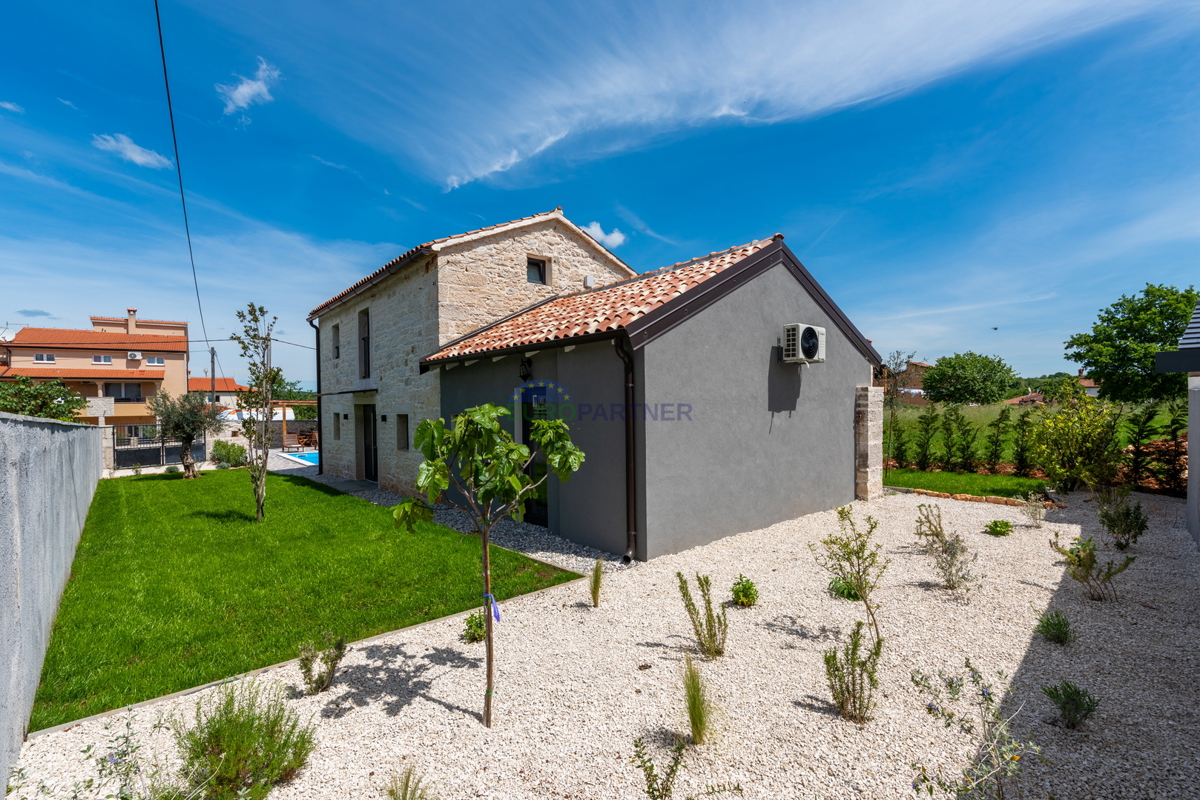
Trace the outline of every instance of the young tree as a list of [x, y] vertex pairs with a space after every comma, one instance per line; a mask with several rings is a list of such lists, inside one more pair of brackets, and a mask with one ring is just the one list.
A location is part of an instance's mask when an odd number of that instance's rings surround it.
[[1170, 286], [1147, 284], [1143, 291], [1131, 297], [1123, 295], [1116, 303], [1102, 310], [1090, 333], [1075, 334], [1066, 343], [1066, 358], [1082, 365], [1091, 379], [1098, 381], [1100, 397], [1117, 402], [1135, 403], [1184, 397], [1186, 392], [1186, 373], [1156, 373], [1155, 358], [1156, 352], [1175, 350], [1200, 297], [1200, 292], [1190, 285], [1185, 291]]
[[[899, 409], [904, 394], [903, 390], [909, 387], [911, 380], [911, 374], [908, 369], [908, 365], [915, 356], [915, 352], [907, 353], [897, 350], [889, 354], [883, 366], [884, 407], [888, 417], [886, 458], [891, 459], [896, 458], [896, 445]], [[897, 463], [897, 467], [903, 466]]]
[[931, 402], [944, 402], [954, 404], [992, 404], [1003, 400], [1010, 384], [1017, 376], [1001, 357], [985, 356], [969, 352], [939, 358], [924, 374], [923, 385], [925, 395]]
[[[442, 419], [422, 421], [417, 428], [413, 442], [425, 458], [418, 471], [416, 485], [426, 498], [407, 497], [392, 509], [397, 527], [414, 533], [416, 522], [433, 520], [433, 504], [441, 502], [466, 513], [482, 541], [482, 572], [486, 627], [486, 688], [483, 717], [484, 725], [491, 728], [493, 684], [493, 616], [500, 617], [491, 589], [489, 535], [495, 524], [508, 515], [518, 522], [523, 520], [525, 502], [552, 473], [564, 482], [579, 469], [585, 455], [572, 443], [567, 426], [562, 420], [533, 420], [530, 437], [536, 449], [515, 442], [499, 421], [511, 412], [490, 403], [466, 410], [453, 418], [451, 428]], [[547, 473], [535, 481], [529, 469], [539, 449], [546, 456]], [[490, 600], [492, 614], [485, 613]]]
[[193, 479], [199, 477], [191, 452], [192, 445], [195, 439], [206, 434], [215, 434], [221, 430], [218, 408], [209, 402], [203, 392], [185, 393], [174, 399], [167, 392], [160, 392], [149, 399], [149, 406], [158, 419], [159, 432], [163, 438], [179, 439], [181, 447], [180, 458], [184, 472], [183, 479]]
[[87, 402], [82, 396], [68, 388], [59, 380], [37, 383], [27, 376], [17, 376], [14, 381], [0, 382], [0, 412], [65, 421], [77, 421], [77, 413], [86, 407]]
[[271, 438], [270, 423], [272, 415], [271, 403], [274, 398], [274, 388], [281, 378], [281, 371], [270, 364], [270, 344], [277, 317], [268, 318], [266, 308], [249, 303], [246, 310], [237, 310], [236, 315], [243, 328], [242, 334], [234, 334], [229, 337], [240, 345], [243, 358], [247, 358], [249, 375], [248, 390], [238, 393], [238, 409], [249, 412], [242, 423], [242, 430], [247, 442], [248, 456], [247, 470], [251, 478], [256, 505], [257, 520], [261, 521], [266, 516], [264, 511], [269, 452]]

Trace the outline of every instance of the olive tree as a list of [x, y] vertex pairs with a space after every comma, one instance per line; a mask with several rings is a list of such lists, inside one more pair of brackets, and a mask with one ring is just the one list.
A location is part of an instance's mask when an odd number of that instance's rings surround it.
[[[530, 437], [533, 448], [516, 442], [500, 421], [511, 412], [490, 403], [468, 409], [454, 417], [449, 427], [443, 419], [421, 421], [415, 432], [414, 443], [425, 459], [418, 469], [416, 485], [425, 497], [406, 497], [392, 509], [396, 526], [414, 533], [416, 522], [433, 520], [434, 504], [441, 503], [460, 510], [468, 516], [482, 542], [482, 577], [486, 632], [486, 687], [483, 717], [484, 726], [491, 727], [493, 686], [493, 619], [499, 616], [491, 585], [489, 539], [492, 528], [507, 515], [519, 522], [523, 520], [525, 503], [552, 474], [565, 481], [580, 468], [585, 456], [571, 441], [567, 424], [560, 420], [533, 420]], [[532, 477], [530, 468], [539, 451], [545, 455], [547, 471], [539, 480]]]
[[174, 399], [168, 393], [160, 391], [149, 399], [148, 405], [158, 419], [159, 435], [167, 439], [177, 439], [180, 443], [180, 457], [185, 479], [193, 479], [199, 477], [191, 451], [194, 440], [202, 436], [219, 432], [222, 426], [218, 408], [210, 402], [203, 392], [185, 393]]

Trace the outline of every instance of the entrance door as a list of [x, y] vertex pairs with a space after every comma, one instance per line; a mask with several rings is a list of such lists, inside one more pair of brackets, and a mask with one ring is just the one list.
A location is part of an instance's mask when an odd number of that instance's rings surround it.
[[377, 461], [378, 451], [376, 405], [362, 405], [362, 429], [363, 433], [362, 450], [363, 476], [366, 481], [378, 481], [378, 465]]
[[[534, 445], [531, 439], [532, 421], [548, 418], [547, 387], [524, 387], [522, 401], [522, 442], [533, 449]], [[548, 485], [544, 481], [525, 502], [525, 519], [528, 523], [544, 526], [548, 526]], [[527, 469], [530, 476], [537, 482], [546, 476], [547, 468], [544, 454], [539, 452]]]

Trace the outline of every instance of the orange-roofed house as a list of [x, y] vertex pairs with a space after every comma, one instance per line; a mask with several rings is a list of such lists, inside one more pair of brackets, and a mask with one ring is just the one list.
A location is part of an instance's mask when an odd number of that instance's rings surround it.
[[[236, 383], [233, 378], [223, 377], [212, 378], [208, 377], [201, 378], [188, 378], [188, 392], [203, 392], [210, 402], [214, 402], [227, 408], [236, 407], [238, 392], [248, 391], [248, 387]], [[213, 389], [215, 383], [215, 394]]]
[[567, 483], [551, 478], [526, 515], [568, 540], [644, 560], [881, 493], [882, 391], [871, 386], [879, 355], [776, 235], [639, 275], [556, 211], [421, 245], [313, 311], [311, 319], [319, 324], [319, 384], [323, 471], [345, 477], [379, 481], [382, 487], [410, 493], [421, 454], [412, 449], [412, 434], [421, 419], [446, 418], [486, 401], [511, 408], [506, 427], [518, 441], [528, 441], [533, 419], [564, 418], [587, 461]]
[[89, 401], [79, 421], [100, 425], [138, 425], [156, 422], [146, 401], [161, 390], [176, 395], [187, 391], [188, 327], [186, 322], [137, 319], [137, 310], [130, 308], [125, 317], [91, 317], [91, 329], [71, 329], [22, 327], [10, 341], [0, 343], [0, 381], [23, 375], [38, 381], [58, 379]]

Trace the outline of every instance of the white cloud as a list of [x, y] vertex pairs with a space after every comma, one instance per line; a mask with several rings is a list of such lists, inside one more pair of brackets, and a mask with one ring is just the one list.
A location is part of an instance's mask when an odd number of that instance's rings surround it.
[[347, 170], [348, 168], [346, 165], [338, 164], [324, 159], [314, 154], [310, 154], [313, 159], [322, 164], [339, 170]]
[[92, 142], [96, 148], [118, 154], [121, 158], [141, 166], [157, 169], [168, 168], [172, 166], [172, 162], [168, 159], [154, 151], [139, 146], [135, 143], [126, 134], [100, 135], [94, 135]]
[[14, 102], [0, 102], [0, 108], [20, 114], [25, 114], [25, 109]]
[[73, 109], [78, 110], [77, 106], [75, 106], [73, 102], [62, 98], [57, 98], [59, 102]]
[[239, 110], [243, 110], [254, 104], [264, 104], [274, 100], [269, 90], [281, 77], [281, 72], [261, 57], [257, 57], [258, 66], [253, 79], [238, 75], [239, 81], [235, 86], [219, 84], [214, 86], [225, 103], [224, 114], [229, 115]]
[[594, 221], [581, 228], [587, 233], [607, 248], [614, 249], [622, 245], [628, 239], [620, 230], [615, 228], [610, 232], [606, 234], [598, 222]]

